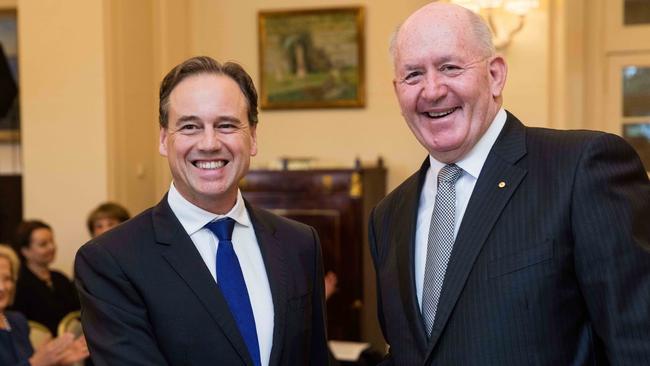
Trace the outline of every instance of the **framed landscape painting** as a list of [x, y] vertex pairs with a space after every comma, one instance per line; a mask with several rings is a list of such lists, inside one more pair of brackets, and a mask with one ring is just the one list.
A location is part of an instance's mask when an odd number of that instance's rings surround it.
[[17, 20], [16, 11], [0, 10], [0, 142], [9, 142], [18, 141], [20, 137], [19, 113], [18, 98], [18, 79], [17, 38]]
[[364, 53], [364, 9], [360, 7], [336, 8], [283, 11], [261, 11], [258, 17], [259, 37], [260, 95], [262, 109], [320, 108], [339, 107], [361, 107], [365, 106]]
[[17, 38], [17, 19], [15, 11], [0, 10], [0, 15], [0, 141], [7, 142], [18, 141], [20, 137], [19, 113], [18, 98], [18, 79]]

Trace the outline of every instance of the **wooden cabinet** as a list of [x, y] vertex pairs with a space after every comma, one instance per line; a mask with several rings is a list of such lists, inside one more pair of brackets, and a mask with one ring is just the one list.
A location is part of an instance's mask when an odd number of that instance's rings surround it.
[[368, 250], [367, 239], [367, 224], [370, 211], [386, 193], [386, 171], [383, 167], [380, 159], [378, 167], [350, 169], [270, 170], [252, 170], [240, 183], [243, 196], [254, 205], [266, 208], [278, 214], [307, 224], [316, 228], [319, 234], [323, 252], [325, 272], [334, 271], [338, 278], [338, 291], [327, 301], [329, 339], [354, 340], [370, 341], [376, 331], [376, 318], [374, 288], [374, 276]]
[[0, 175], [0, 243], [8, 244], [13, 239], [14, 231], [22, 219], [22, 177], [19, 175]]

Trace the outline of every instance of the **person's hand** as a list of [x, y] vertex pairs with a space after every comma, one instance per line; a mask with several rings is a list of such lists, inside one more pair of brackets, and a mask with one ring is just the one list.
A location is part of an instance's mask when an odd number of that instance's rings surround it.
[[36, 350], [29, 360], [31, 366], [55, 366], [62, 358], [67, 350], [74, 342], [74, 336], [70, 333], [66, 333], [46, 343]]
[[33, 356], [29, 360], [31, 366], [66, 366], [85, 359], [89, 355], [85, 338], [82, 336], [75, 340], [73, 333], [64, 333], [64, 334], [46, 343], [34, 352]]
[[337, 275], [332, 271], [328, 271], [324, 277], [325, 292], [325, 296], [326, 300], [328, 299], [338, 290], [337, 286], [338, 278], [337, 280]]
[[83, 335], [78, 338], [64, 351], [60, 360], [58, 364], [60, 366], [66, 366], [74, 364], [87, 358], [89, 354], [86, 341]]

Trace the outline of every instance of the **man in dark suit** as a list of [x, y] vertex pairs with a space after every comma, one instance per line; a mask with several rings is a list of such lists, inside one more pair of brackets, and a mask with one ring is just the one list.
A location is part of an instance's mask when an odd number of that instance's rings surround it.
[[650, 183], [639, 159], [630, 146], [617, 136], [593, 131], [561, 131], [527, 127], [501, 107], [507, 69], [505, 61], [495, 53], [488, 28], [478, 15], [458, 6], [434, 2], [415, 12], [399, 27], [391, 46], [395, 64], [394, 88], [408, 126], [429, 154], [420, 170], [393, 191], [372, 211], [369, 228], [370, 244], [377, 276], [379, 319], [390, 350], [385, 363], [402, 366], [419, 365], [650, 365]]
[[82, 306], [82, 325], [96, 366], [135, 365], [325, 365], [327, 361], [322, 262], [319, 242], [315, 229], [251, 206], [243, 200], [237, 183], [248, 172], [250, 157], [256, 154], [257, 95], [250, 76], [235, 63], [220, 64], [209, 57], [196, 57], [183, 62], [168, 73], [160, 87], [160, 153], [168, 159], [173, 181], [169, 191], [158, 205], [84, 245], [77, 254], [75, 267]]

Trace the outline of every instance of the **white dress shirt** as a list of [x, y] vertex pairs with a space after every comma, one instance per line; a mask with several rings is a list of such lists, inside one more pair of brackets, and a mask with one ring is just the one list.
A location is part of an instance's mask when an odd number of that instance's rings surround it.
[[[454, 239], [457, 234], [469, 200], [486, 159], [493, 145], [506, 122], [507, 116], [505, 110], [501, 108], [484, 134], [466, 156], [455, 164], [463, 170], [455, 185], [456, 193], [456, 201]], [[437, 177], [440, 170], [447, 164], [439, 162], [429, 155], [430, 167], [426, 174], [424, 185], [420, 196], [416, 226], [415, 249], [414, 263], [416, 292], [419, 306], [422, 310], [422, 295], [425, 272], [429, 231], [437, 190]]]
[[216, 256], [218, 245], [218, 239], [205, 225], [210, 222], [225, 217], [231, 217], [235, 222], [232, 237], [233, 247], [239, 261], [250, 299], [255, 322], [262, 365], [268, 365], [273, 341], [274, 315], [274, 309], [270, 287], [265, 266], [252, 224], [246, 208], [240, 191], [238, 191], [237, 200], [233, 208], [226, 215], [218, 215], [204, 210], [194, 205], [188, 201], [180, 194], [172, 182], [168, 195], [168, 202], [172, 210], [191, 239], [213, 277], [216, 283]]

